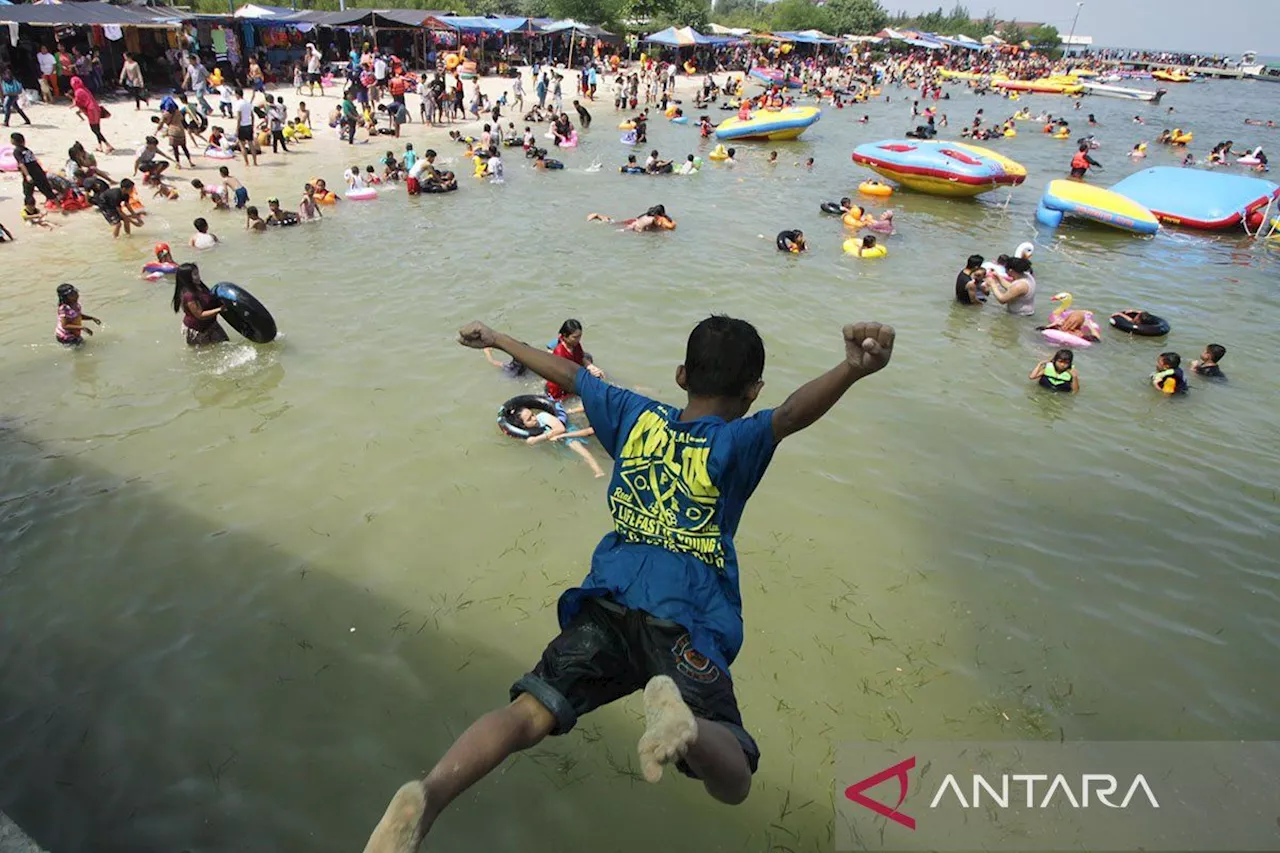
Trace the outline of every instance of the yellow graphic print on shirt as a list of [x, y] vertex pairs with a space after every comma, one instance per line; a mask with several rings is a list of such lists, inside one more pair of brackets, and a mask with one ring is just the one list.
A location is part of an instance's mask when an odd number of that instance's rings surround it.
[[725, 565], [720, 527], [714, 521], [720, 492], [711, 481], [707, 468], [710, 450], [708, 438], [670, 429], [667, 420], [657, 412], [649, 410], [641, 414], [632, 428], [617, 459], [617, 475], [621, 482], [609, 494], [609, 504], [617, 532], [627, 541], [658, 546], [674, 552], [693, 556], [718, 569]]

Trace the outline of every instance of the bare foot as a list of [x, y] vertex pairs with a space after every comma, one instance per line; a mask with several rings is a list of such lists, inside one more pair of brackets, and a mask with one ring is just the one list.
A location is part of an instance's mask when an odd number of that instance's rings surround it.
[[647, 781], [655, 783], [661, 779], [664, 765], [683, 757], [697, 738], [697, 725], [694, 716], [682, 699], [677, 687], [670, 677], [664, 675], [651, 678], [644, 691], [646, 730], [638, 742], [638, 750], [642, 771]]
[[419, 846], [422, 821], [426, 806], [426, 792], [421, 780], [403, 784], [393, 798], [364, 848], [364, 853], [414, 853]]

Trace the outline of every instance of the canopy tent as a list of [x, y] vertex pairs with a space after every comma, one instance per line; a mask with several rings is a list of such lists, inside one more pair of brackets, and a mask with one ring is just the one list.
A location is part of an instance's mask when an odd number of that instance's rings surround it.
[[670, 27], [670, 28], [651, 34], [644, 39], [646, 42], [673, 47], [683, 47], [710, 44], [707, 38], [688, 27], [680, 28]]
[[996, 46], [1005, 44], [1004, 40], [995, 35], [989, 35], [981, 38], [981, 43], [985, 46]]
[[[442, 24], [443, 28], [452, 29], [462, 33], [496, 33], [533, 32], [537, 29], [528, 18], [504, 16], [474, 16], [432, 15], [422, 20], [420, 11], [418, 24], [435, 28], [437, 24]], [[408, 12], [413, 10], [402, 10]]]
[[867, 35], [845, 34], [842, 38], [846, 41], [853, 43], [857, 43], [878, 44], [882, 43], [885, 39], [875, 36]]
[[20, 4], [6, 5], [0, 13], [0, 23], [11, 23], [38, 26], [124, 26], [155, 28], [169, 28], [178, 26], [176, 20], [160, 18], [103, 2], [78, 2], [53, 4]]
[[958, 36], [954, 38], [931, 35], [928, 37], [948, 47], [955, 47], [972, 50], [980, 50], [984, 47], [981, 43], [974, 40]]
[[568, 32], [574, 35], [582, 35], [595, 38], [613, 37], [613, 34], [597, 26], [586, 24], [571, 19], [549, 22], [539, 28], [545, 34], [551, 35]]
[[249, 3], [236, 10], [233, 16], [239, 19], [245, 19], [262, 20], [287, 18], [295, 15], [295, 11], [288, 8], [260, 5]]
[[805, 44], [837, 44], [839, 40], [818, 30], [809, 30], [797, 32], [783, 31], [772, 33], [776, 38], [783, 41], [788, 41]]
[[748, 28], [736, 28], [726, 27], [712, 22], [709, 26], [710, 33], [714, 35], [743, 37], [749, 35], [752, 31]]

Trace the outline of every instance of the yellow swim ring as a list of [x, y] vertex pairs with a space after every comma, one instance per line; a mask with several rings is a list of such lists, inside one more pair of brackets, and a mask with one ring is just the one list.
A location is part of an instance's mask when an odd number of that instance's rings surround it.
[[1017, 133], [1016, 129], [1011, 128], [1003, 132], [1003, 137], [1009, 138], [1016, 137]]
[[859, 228], [864, 227], [869, 220], [865, 217], [863, 209], [855, 205], [842, 217], [842, 222], [847, 226], [853, 228]]
[[719, 161], [726, 160], [729, 156], [727, 151], [722, 144], [718, 144], [708, 155], [708, 159]]
[[864, 259], [875, 259], [887, 257], [887, 250], [885, 246], [881, 244], [877, 244], [869, 249], [863, 250], [861, 240], [855, 237], [844, 240], [842, 245], [843, 251], [848, 254]]
[[625, 121], [618, 124], [618, 130], [631, 130], [635, 129], [635, 123], [632, 121]]
[[868, 180], [860, 184], [858, 188], [861, 193], [874, 196], [886, 197], [892, 195], [893, 189], [889, 186], [874, 180]]
[[1066, 139], [1070, 137], [1070, 133], [1068, 132], [1058, 131], [1052, 134], [1052, 138], [1057, 139]]

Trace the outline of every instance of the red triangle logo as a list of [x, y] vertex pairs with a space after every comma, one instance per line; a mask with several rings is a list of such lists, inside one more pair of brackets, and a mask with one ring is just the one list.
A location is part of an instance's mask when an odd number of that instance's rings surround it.
[[[916, 828], [916, 820], [898, 810], [907, 797], [909, 782], [908, 772], [916, 767], [916, 756], [911, 757], [849, 786], [844, 792], [847, 799], [905, 827], [912, 830]], [[896, 804], [891, 808], [880, 802], [865, 796], [863, 792], [895, 777], [899, 783], [899, 794]]]

